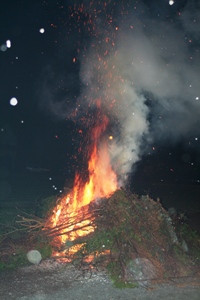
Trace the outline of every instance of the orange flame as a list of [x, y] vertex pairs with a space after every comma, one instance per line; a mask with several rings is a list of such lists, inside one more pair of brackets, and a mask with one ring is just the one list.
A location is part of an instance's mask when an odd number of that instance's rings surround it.
[[[47, 227], [58, 229], [60, 243], [63, 244], [68, 240], [72, 241], [81, 236], [84, 236], [94, 231], [94, 228], [91, 223], [91, 214], [88, 215], [88, 204], [89, 204], [96, 199], [102, 198], [106, 198], [116, 191], [117, 187], [117, 177], [111, 166], [110, 161], [108, 145], [108, 141], [102, 141], [98, 144], [100, 137], [105, 130], [108, 124], [108, 119], [105, 115], [101, 117], [101, 124], [96, 126], [93, 130], [92, 134], [93, 140], [93, 149], [88, 164], [89, 177], [88, 181], [84, 184], [80, 174], [76, 174], [73, 189], [71, 193], [61, 199], [54, 210], [53, 214], [47, 222]], [[87, 218], [79, 222], [80, 216], [80, 209], [87, 217]], [[65, 224], [71, 224], [66, 228]]]

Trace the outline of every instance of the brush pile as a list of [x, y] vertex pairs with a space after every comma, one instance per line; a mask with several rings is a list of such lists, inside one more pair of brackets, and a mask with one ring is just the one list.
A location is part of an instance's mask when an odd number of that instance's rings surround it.
[[[74, 264], [78, 268], [86, 270], [90, 270], [96, 268], [106, 268], [109, 272], [116, 286], [121, 287], [131, 286], [135, 283], [145, 285], [153, 281], [159, 282], [163, 280], [187, 276], [193, 276], [200, 275], [199, 267], [200, 255], [200, 237], [197, 232], [192, 231], [187, 224], [179, 224], [176, 220], [172, 220], [168, 212], [164, 209], [159, 201], [155, 201], [146, 196], [139, 196], [134, 194], [130, 194], [126, 191], [122, 189], [116, 191], [110, 198], [98, 200], [98, 203], [94, 201], [87, 206], [83, 207], [78, 213], [71, 218], [66, 213], [66, 217], [59, 226], [51, 227], [47, 226], [47, 221], [53, 210], [47, 212], [46, 217], [40, 218], [33, 215], [21, 214], [16, 222], [18, 227], [14, 228], [14, 233], [24, 231], [28, 233], [28, 245], [25, 250], [34, 249], [34, 240], [38, 239], [43, 241], [42, 248], [53, 249], [53, 253], [57, 253], [57, 258], [61, 257]], [[7, 238], [0, 245], [0, 251], [5, 247], [6, 241], [10, 241], [11, 237], [6, 233]], [[64, 244], [60, 243], [62, 234], [70, 238], [64, 239]], [[80, 236], [80, 232], [85, 231], [85, 235]], [[14, 245], [12, 241], [12, 254]], [[40, 248], [35, 247], [35, 249], [41, 250]], [[57, 203], [62, 200], [57, 199]], [[7, 256], [9, 251], [6, 251]], [[43, 243], [46, 241], [47, 245]]]
[[[143, 284], [151, 280], [160, 280], [183, 276], [193, 276], [198, 270], [198, 257], [191, 257], [191, 252], [186, 250], [184, 246], [186, 242], [181, 235], [176, 233], [174, 225], [168, 213], [162, 206], [160, 202], [156, 202], [147, 196], [140, 197], [136, 195], [128, 194], [123, 190], [118, 190], [108, 199], [102, 200], [101, 203], [90, 205], [90, 209], [93, 219], [94, 232], [73, 242], [73, 245], [80, 244], [80, 248], [73, 256], [73, 260], [77, 265], [82, 266], [88, 262], [92, 263], [93, 267], [104, 264], [110, 272], [115, 282], [139, 282]], [[198, 245], [200, 246], [200, 240]]]

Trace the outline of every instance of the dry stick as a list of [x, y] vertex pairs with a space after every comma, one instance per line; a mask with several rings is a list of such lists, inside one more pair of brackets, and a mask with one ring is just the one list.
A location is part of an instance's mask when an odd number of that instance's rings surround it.
[[2, 234], [6, 237], [11, 234], [17, 232], [27, 230], [28, 227], [30, 229], [29, 232], [33, 230], [35, 230], [42, 227], [42, 225], [40, 224], [38, 225], [34, 224], [36, 225], [25, 224], [31, 220], [31, 222], [36, 222], [37, 224], [37, 220], [27, 219], [23, 217], [21, 217], [25, 219], [22, 221], [16, 221], [16, 223], [18, 223], [25, 228], [17, 228], [13, 226], [8, 226], [8, 225], [5, 227], [10, 227], [15, 229], [4, 234]]
[[[44, 220], [32, 214], [29, 214], [23, 211], [16, 207], [16, 209], [22, 213], [23, 214], [27, 216], [29, 216], [36, 220]], [[19, 216], [21, 217], [20, 214]]]
[[89, 224], [82, 226], [78, 228], [73, 229], [65, 232], [54, 234], [56, 235], [51, 235], [51, 233], [48, 234], [51, 236], [59, 236], [67, 234], [65, 235], [67, 235], [72, 232], [75, 232], [79, 230], [90, 226], [93, 227], [91, 222], [90, 224], [89, 222]]
[[[8, 232], [4, 234], [3, 233], [4, 239], [3, 240], [6, 239], [7, 236], [13, 233], [25, 230], [25, 228], [18, 229], [16, 228], [15, 230]], [[2, 242], [2, 240], [0, 241]]]
[[[89, 226], [93, 226], [94, 227], [93, 223], [94, 219], [93, 217], [92, 220], [90, 215], [90, 222], [85, 225], [84, 225], [80, 227], [76, 227], [80, 222], [80, 224], [84, 221], [88, 220], [89, 217], [87, 215], [86, 219], [80, 219], [75, 222], [69, 223], [70, 222], [63, 224], [65, 225], [61, 224], [56, 226], [52, 228], [44, 229], [45, 232], [49, 235], [53, 236], [63, 235], [71, 232], [76, 231]], [[67, 230], [67, 228], [73, 227], [74, 225], [74, 228], [70, 230], [63, 232], [59, 232], [62, 230]], [[53, 234], [56, 233], [55, 235]], [[73, 219], [74, 221], [74, 218]]]
[[34, 230], [44, 227], [44, 222], [41, 221], [41, 218], [40, 220], [30, 219], [27, 218], [22, 216], [18, 216], [22, 218], [23, 219], [15, 222], [31, 230]]
[[[51, 227], [47, 227], [43, 229], [47, 234], [51, 234], [51, 235], [55, 232], [56, 232], [72, 227], [72, 226], [77, 226], [78, 224], [84, 222], [82, 221], [90, 220], [90, 223], [87, 225], [92, 225], [93, 220], [94, 222], [94, 217], [90, 216], [92, 215], [88, 213], [89, 214], [83, 214], [82, 216], [78, 216], [81, 214], [76, 214], [75, 216], [69, 217], [68, 221], [66, 223], [57, 225], [52, 228]], [[76, 227], [72, 229], [74, 230], [73, 231], [83, 228], [81, 227], [78, 228]], [[79, 217], [78, 221], [77, 218], [77, 217]], [[63, 234], [65, 234], [64, 232]]]
[[[51, 230], [55, 230], [54, 229], [58, 230], [58, 229], [60, 230], [66, 228], [67, 225], [67, 227], [75, 225], [84, 221], [90, 218], [88, 217], [90, 216], [86, 217], [85, 219], [81, 219], [75, 220], [75, 223], [74, 220], [75, 218], [74, 217], [69, 220], [65, 223], [63, 224], [64, 223], [55, 226], [53, 227], [45, 227]], [[72, 221], [74, 222], [71, 222]]]
[[[75, 219], [77, 224], [78, 222], [78, 220], [83, 221], [83, 220], [91, 217], [91, 213], [87, 213], [87, 214], [80, 212], [81, 213], [77, 213], [72, 216], [68, 215], [68, 217], [66, 214], [66, 218], [68, 218], [68, 221], [67, 222], [63, 224], [63, 223], [59, 225], [56, 225], [57, 227], [66, 225], [67, 224], [72, 220], [74, 221]], [[78, 216], [79, 218], [77, 221]]]
[[[73, 232], [74, 231], [82, 228], [80, 227], [75, 227], [76, 226], [80, 223], [87, 220], [86, 218], [86, 220], [84, 219], [71, 223], [65, 223], [64, 225], [62, 224], [56, 226], [52, 228], [48, 228], [47, 231], [44, 227], [44, 232], [45, 230], [46, 234], [50, 235], [49, 234], [51, 235], [59, 231], [64, 230], [66, 229], [74, 226], [75, 228], [73, 228]], [[92, 221], [94, 220], [90, 220], [90, 224], [89, 222], [88, 225], [92, 225]]]

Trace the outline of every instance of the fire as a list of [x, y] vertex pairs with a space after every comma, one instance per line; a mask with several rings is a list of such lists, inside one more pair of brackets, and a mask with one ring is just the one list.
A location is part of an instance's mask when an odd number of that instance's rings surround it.
[[100, 116], [101, 123], [96, 125], [92, 131], [91, 137], [92, 139], [92, 149], [88, 165], [88, 170], [89, 176], [88, 181], [84, 183], [80, 174], [76, 174], [73, 188], [71, 193], [61, 199], [61, 201], [56, 206], [52, 215], [47, 222], [46, 227], [55, 228], [54, 232], [58, 234], [57, 239], [57, 243], [63, 244], [69, 241], [73, 241], [77, 238], [88, 234], [94, 231], [94, 227], [92, 224], [92, 219], [91, 214], [88, 209], [88, 205], [93, 201], [103, 198], [107, 198], [117, 190], [117, 177], [111, 166], [110, 162], [108, 142], [107, 139], [103, 140], [102, 138], [102, 134], [105, 130], [108, 124], [108, 120], [106, 116]]

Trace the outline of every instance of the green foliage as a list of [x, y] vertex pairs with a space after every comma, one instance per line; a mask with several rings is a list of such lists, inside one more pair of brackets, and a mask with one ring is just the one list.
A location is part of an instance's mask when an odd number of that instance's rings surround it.
[[51, 257], [53, 250], [53, 248], [51, 244], [51, 239], [47, 236], [41, 233], [39, 235], [35, 236], [35, 237], [32, 242], [33, 243], [32, 248], [37, 250], [41, 253], [42, 259], [48, 258]]
[[6, 234], [11, 231], [14, 231], [15, 221], [17, 216], [17, 212], [16, 208], [11, 208], [13, 209], [7, 209], [1, 210], [0, 219], [0, 241], [4, 239]]
[[[5, 270], [18, 268], [29, 263], [27, 259], [27, 253], [30, 248], [38, 250], [41, 254], [43, 259], [51, 257], [52, 253], [52, 246], [48, 237], [43, 234], [41, 230], [34, 231], [33, 233], [29, 233], [29, 228], [22, 226], [19, 220], [23, 220], [23, 216], [28, 219], [30, 217], [30, 226], [34, 221], [34, 214], [29, 215], [28, 213], [21, 210], [11, 209], [4, 212], [0, 215], [1, 222], [0, 231], [0, 252], [2, 253], [1, 257], [0, 266], [0, 271]], [[56, 200], [55, 196], [51, 196], [42, 200], [41, 205], [39, 211], [40, 216], [46, 216], [50, 214], [55, 205]], [[9, 251], [3, 251], [8, 247]], [[17, 215], [22, 215], [22, 218], [21, 218]]]
[[[89, 256], [93, 257], [91, 264], [97, 266], [106, 266], [115, 287], [120, 288], [132, 288], [138, 285], [134, 283], [128, 282], [126, 275], [126, 268], [129, 262], [136, 257], [144, 257], [150, 260], [159, 270], [163, 271], [163, 277], [167, 271], [169, 277], [172, 269], [170, 264], [175, 265], [177, 260], [182, 265], [188, 265], [188, 256], [180, 246], [174, 245], [172, 239], [173, 227], [168, 220], [168, 214], [160, 205], [148, 197], [139, 198], [137, 195], [129, 195], [123, 190], [117, 190], [110, 198], [103, 201], [97, 206], [91, 207], [93, 217], [94, 232], [85, 237], [82, 237], [73, 241], [66, 241], [65, 247], [66, 251], [70, 255], [70, 248], [79, 244], [81, 248], [74, 254], [73, 261], [74, 264], [80, 266], [87, 262]], [[32, 249], [37, 249], [41, 254], [43, 259], [50, 257], [52, 254], [52, 248], [50, 239], [43, 232], [38, 230], [36, 236], [32, 235], [33, 239], [28, 240], [29, 234], [23, 236], [24, 240], [27, 240], [22, 248], [21, 244], [15, 248], [15, 256], [11, 252], [4, 261], [0, 262], [0, 270], [11, 269], [19, 267], [28, 263], [26, 255], [27, 251], [27, 245], [30, 250], [30, 240]], [[178, 230], [178, 240], [187, 242], [190, 253], [194, 254], [197, 260], [200, 260], [200, 236], [187, 226], [181, 226]], [[51, 215], [56, 203], [56, 196], [51, 196], [42, 200], [37, 210], [37, 216], [41, 218], [45, 218]], [[3, 242], [3, 235], [0, 234], [0, 243]], [[20, 236], [11, 240], [17, 241]], [[4, 226], [4, 231], [8, 229]], [[18, 231], [13, 234], [19, 234]]]
[[[80, 250], [74, 254], [74, 261], [80, 266], [87, 262], [87, 259], [93, 257], [92, 264], [98, 264], [106, 266], [115, 286], [119, 288], [128, 287], [133, 287], [136, 285], [127, 281], [128, 277], [132, 282], [132, 277], [129, 277], [129, 273], [128, 265], [131, 260], [137, 257], [143, 257], [150, 260], [161, 277], [167, 273], [169, 277], [175, 274], [178, 276], [189, 274], [194, 265], [189, 256], [181, 246], [181, 239], [177, 238], [170, 218], [167, 212], [160, 203], [154, 201], [148, 197], [142, 197], [140, 198], [136, 195], [129, 195], [123, 190], [118, 190], [109, 198], [99, 204], [96, 210], [92, 207], [94, 211], [94, 232], [88, 236], [82, 238], [73, 242], [73, 244], [80, 244]], [[194, 240], [197, 240], [197, 236], [188, 232], [183, 227], [181, 236], [187, 235]]]
[[131, 204], [125, 195], [123, 191], [117, 191], [114, 196], [105, 201], [102, 207], [103, 214], [97, 215], [95, 219], [96, 224], [94, 232], [85, 238], [78, 239], [73, 243], [82, 245], [78, 252], [75, 253], [73, 263], [81, 265], [81, 261], [86, 260], [91, 254], [94, 258], [92, 262], [96, 264], [104, 262], [107, 267], [115, 286], [119, 288], [131, 287], [135, 287], [135, 284], [129, 283], [124, 279], [124, 269], [126, 265], [131, 258], [131, 255], [134, 251], [134, 243], [137, 244], [142, 242], [141, 238], [135, 231], [132, 222], [133, 218]]
[[178, 261], [179, 260], [182, 264], [187, 265], [188, 261], [188, 256], [179, 245], [174, 245], [173, 247], [173, 251]]
[[200, 234], [197, 232], [191, 229], [191, 227], [187, 224], [181, 224], [179, 228], [179, 232], [180, 236], [188, 240], [198, 240], [200, 238]]
[[184, 240], [188, 246], [189, 250], [189, 254], [193, 257], [192, 258], [198, 262], [200, 262], [200, 234], [196, 231], [191, 228], [188, 224], [180, 224], [176, 229], [177, 233], [181, 242], [182, 239], [182, 241]]
[[13, 256], [9, 256], [9, 260], [8, 260], [5, 262], [0, 262], [0, 271], [7, 270], [15, 269], [19, 267], [21, 267], [28, 264], [26, 253], [22, 247], [19, 247], [16, 252], [11, 255]]
[[107, 269], [108, 271], [115, 287], [120, 289], [125, 288], [134, 288], [138, 286], [138, 284], [136, 283], [124, 281], [121, 274], [121, 267], [119, 261], [113, 261], [109, 263], [108, 262]]
[[101, 231], [97, 229], [95, 232], [95, 233], [84, 245], [84, 251], [88, 252], [90, 254], [98, 252], [99, 253], [113, 247], [114, 240], [114, 236], [112, 233], [112, 231], [108, 232], [104, 231]]
[[52, 246], [49, 244], [45, 244], [43, 245], [39, 245], [36, 247], [36, 251], [37, 250], [41, 253], [42, 259], [48, 258], [51, 257], [52, 253]]
[[47, 217], [52, 214], [52, 212], [55, 207], [56, 200], [56, 196], [50, 196], [48, 197], [47, 197], [41, 200], [37, 207], [36, 214], [36, 216], [42, 218]]
[[102, 255], [105, 250], [109, 250], [114, 248], [114, 236], [111, 231], [101, 231], [97, 229], [96, 230], [96, 231], [88, 237], [79, 239], [78, 238], [74, 244], [74, 245], [78, 244], [82, 245], [78, 252], [74, 255], [74, 260], [79, 261], [88, 256], [93, 255], [94, 257], [95, 262], [102, 259]]
[[127, 288], [134, 288], [138, 287], [138, 285], [135, 281], [134, 283], [132, 282], [127, 282], [122, 280], [118, 280], [114, 277], [111, 276], [111, 278], [113, 281], [113, 283], [115, 287], [120, 289]]
[[[8, 254], [4, 260], [0, 262], [0, 271], [11, 269], [16, 269], [29, 264], [28, 260], [27, 259], [27, 246], [25, 245], [21, 246], [15, 246], [15, 248], [12, 253], [8, 253]], [[39, 239], [38, 241], [34, 241], [32, 248], [37, 250], [41, 253], [42, 259], [48, 258], [51, 257], [52, 253], [52, 247], [49, 243], [45, 243]]]

